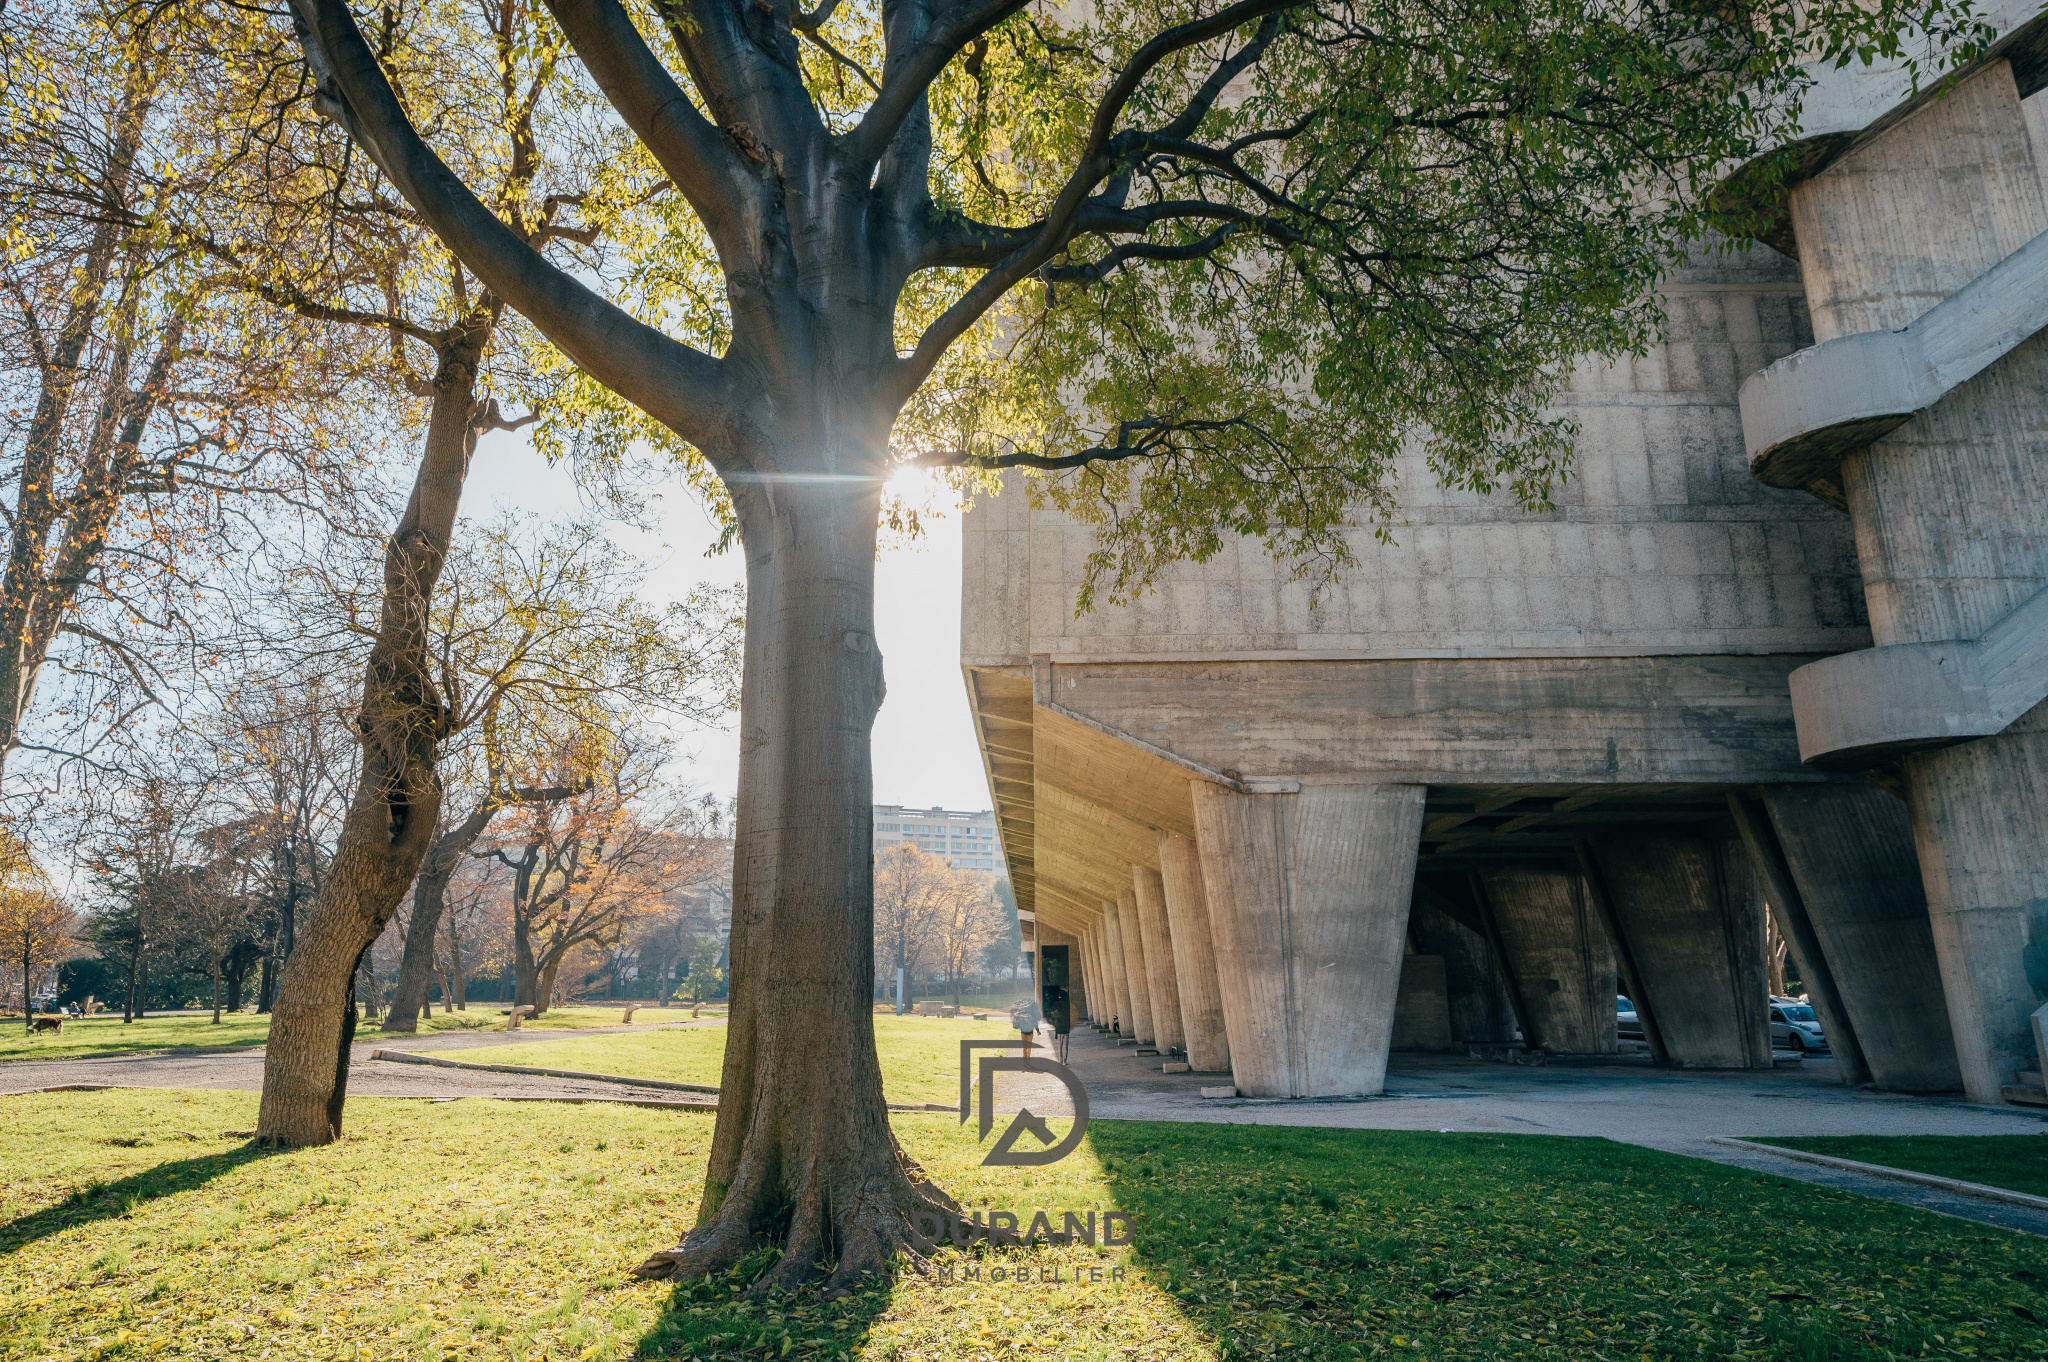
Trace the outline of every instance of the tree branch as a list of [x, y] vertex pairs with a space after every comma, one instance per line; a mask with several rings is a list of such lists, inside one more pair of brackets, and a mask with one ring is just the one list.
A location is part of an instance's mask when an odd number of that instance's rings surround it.
[[712, 122], [698, 111], [682, 88], [650, 50], [618, 0], [547, 0], [548, 6], [601, 90], [675, 183], [722, 249], [739, 221], [732, 193], [752, 183], [749, 175]]
[[1146, 76], [1171, 54], [1227, 33], [1250, 20], [1303, 5], [1307, 0], [1239, 0], [1211, 16], [1164, 31], [1143, 45], [1124, 67], [1096, 107], [1086, 145], [1065, 187], [1035, 236], [986, 273], [927, 328], [910, 356], [898, 362], [894, 395], [905, 402], [924, 381], [948, 347], [1012, 288], [1048, 261], [1070, 240], [1091, 188], [1114, 173], [1118, 158], [1112, 145], [1116, 122]]
[[858, 125], [844, 139], [847, 157], [857, 166], [869, 166], [878, 161], [933, 82], [963, 46], [1027, 6], [1030, 0], [956, 0], [955, 4], [907, 50], [888, 54], [881, 88]]
[[700, 449], [714, 444], [726, 422], [729, 380], [723, 363], [640, 322], [546, 260], [483, 204], [418, 136], [343, 0], [291, 0], [296, 28], [320, 93], [317, 102], [359, 142], [444, 242], [493, 291], [528, 318], [575, 363]]

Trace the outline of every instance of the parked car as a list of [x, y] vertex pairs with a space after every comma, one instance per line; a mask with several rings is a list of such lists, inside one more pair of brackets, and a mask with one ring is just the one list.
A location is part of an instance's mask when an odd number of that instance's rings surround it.
[[1645, 1036], [1633, 1001], [1624, 996], [1617, 996], [1617, 1038], [1623, 1040], [1644, 1040]]
[[1828, 1050], [1828, 1045], [1813, 1008], [1808, 1004], [1788, 999], [1772, 999], [1770, 1007], [1771, 1038], [1773, 1049], [1787, 1049], [1799, 1052]]

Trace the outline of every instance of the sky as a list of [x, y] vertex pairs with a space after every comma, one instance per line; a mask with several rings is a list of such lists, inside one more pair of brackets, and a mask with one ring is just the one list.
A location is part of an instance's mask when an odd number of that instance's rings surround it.
[[[973, 735], [960, 666], [961, 518], [957, 511], [926, 521], [926, 535], [913, 545], [885, 550], [876, 566], [876, 634], [884, 661], [887, 694], [873, 731], [874, 799], [878, 803], [984, 811], [991, 801]], [[612, 538], [649, 565], [644, 595], [657, 604], [680, 598], [698, 583], [741, 584], [745, 569], [738, 550], [707, 558], [717, 530], [679, 481], [654, 510], [661, 532], [650, 535], [628, 526], [613, 526]], [[498, 509], [523, 510], [553, 518], [568, 513], [581, 502], [574, 477], [566, 467], [551, 467], [517, 434], [496, 433], [482, 440], [472, 465], [463, 509], [471, 519], [486, 519]], [[737, 787], [737, 714], [720, 729], [685, 734], [676, 753], [691, 763], [686, 779], [699, 790], [729, 797]]]

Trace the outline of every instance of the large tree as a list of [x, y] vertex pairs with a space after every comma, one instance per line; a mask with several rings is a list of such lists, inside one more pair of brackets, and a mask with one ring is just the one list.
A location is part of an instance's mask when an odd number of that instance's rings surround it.
[[1017, 0], [888, 0], [801, 10], [787, 0], [554, 0], [530, 24], [536, 47], [562, 39], [676, 196], [647, 266], [671, 282], [673, 303], [637, 317], [542, 257], [431, 146], [344, 0], [291, 0], [319, 100], [457, 256], [583, 371], [717, 471], [744, 543], [749, 585], [729, 1027], [721, 1100], [698, 1226], [643, 1271], [694, 1274], [726, 1268], [781, 1231], [786, 1251], [759, 1288], [800, 1283], [826, 1265], [834, 1289], [929, 1250], [913, 1212], [950, 1204], [899, 1149], [888, 1128], [871, 1034], [870, 725], [884, 692], [872, 621], [873, 556], [884, 481], [906, 456], [980, 471], [1019, 466], [1064, 475], [1040, 486], [1104, 526], [1097, 570], [1132, 591], [1166, 558], [1214, 553], [1228, 530], [1261, 537], [1284, 554], [1341, 558], [1347, 520], [1391, 511], [1393, 456], [1414, 439], [1446, 482], [1543, 501], [1567, 462], [1570, 430], [1544, 408], [1572, 355], [1638, 350], [1656, 334], [1651, 288], [1672, 254], [1709, 225], [1700, 191], [1727, 163], [1747, 161], [1786, 129], [1806, 59], [1893, 48], [1902, 19], [1941, 0], [1764, 0], [1741, 6], [1595, 0], [1109, 0], [1073, 7]]

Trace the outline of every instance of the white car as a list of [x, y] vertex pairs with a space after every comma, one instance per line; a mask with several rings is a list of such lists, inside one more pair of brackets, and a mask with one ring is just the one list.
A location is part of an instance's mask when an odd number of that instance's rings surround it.
[[1808, 1004], [1788, 999], [1772, 999], [1770, 1007], [1771, 1038], [1773, 1049], [1787, 1049], [1798, 1052], [1825, 1051], [1829, 1048], [1813, 1008]]

